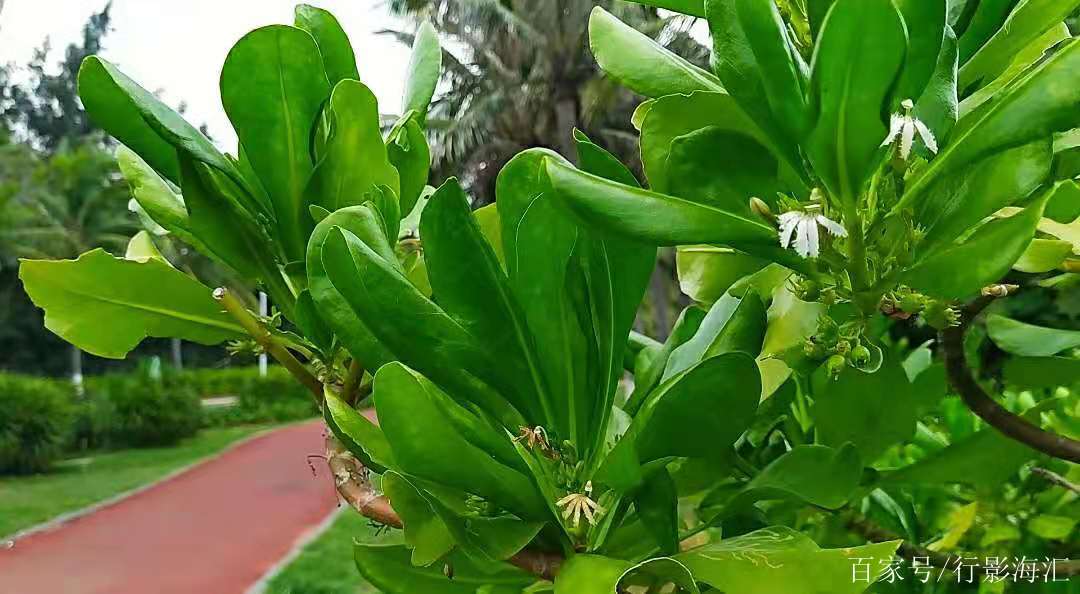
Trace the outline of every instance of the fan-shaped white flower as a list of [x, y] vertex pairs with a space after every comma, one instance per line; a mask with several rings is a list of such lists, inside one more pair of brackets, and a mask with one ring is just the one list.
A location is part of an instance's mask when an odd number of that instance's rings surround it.
[[938, 149], [935, 137], [928, 127], [913, 114], [914, 104], [912, 100], [908, 99], [902, 102], [903, 113], [892, 113], [890, 124], [890, 130], [888, 135], [881, 146], [887, 146], [899, 140], [899, 151], [901, 159], [906, 161], [910, 156], [914, 143], [916, 132], [922, 140], [928, 150], [936, 154]]
[[559, 500], [556, 505], [564, 508], [563, 519], [569, 520], [573, 517], [573, 526], [578, 526], [580, 519], [583, 513], [590, 525], [596, 525], [597, 518], [605, 512], [604, 508], [591, 498], [593, 488], [590, 480], [585, 486], [584, 493], [572, 493]]
[[780, 243], [783, 248], [792, 247], [801, 256], [805, 258], [818, 256], [820, 247], [818, 224], [836, 237], [846, 237], [847, 233], [843, 226], [819, 213], [810, 211], [793, 210], [782, 214], [778, 218], [780, 230]]

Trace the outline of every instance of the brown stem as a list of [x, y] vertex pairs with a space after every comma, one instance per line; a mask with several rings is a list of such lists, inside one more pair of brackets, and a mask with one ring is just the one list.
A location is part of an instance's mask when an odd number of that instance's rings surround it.
[[1075, 493], [1080, 495], [1080, 485], [1074, 484], [1064, 477], [1044, 468], [1038, 467], [1032, 469], [1033, 473], [1043, 477], [1050, 482], [1062, 487]]
[[[918, 561], [940, 569], [956, 572], [962, 563], [963, 568], [973, 568], [973, 571], [982, 572], [989, 566], [979, 561], [991, 556], [954, 556], [930, 550], [903, 540], [897, 551], [897, 555], [909, 561]], [[875, 524], [863, 516], [853, 515], [847, 519], [847, 525], [850, 530], [873, 542], [878, 542], [899, 540], [902, 538]], [[1032, 562], [1040, 573], [1044, 574], [1052, 569], [1056, 577], [1065, 578], [1080, 575], [1080, 560], [1066, 560], [1068, 561], [1050, 563], [1044, 562]], [[998, 567], [1005, 565], [1014, 568], [1015, 562], [1005, 563], [1004, 560]]]
[[981, 297], [965, 308], [960, 324], [942, 331], [942, 339], [946, 367], [950, 382], [968, 408], [988, 424], [1007, 436], [1045, 454], [1080, 464], [1080, 441], [1046, 431], [1009, 411], [992, 399], [976, 381], [966, 363], [963, 344], [966, 328], [977, 315], [992, 301], [992, 297]]
[[[331, 432], [327, 431], [326, 445], [328, 462], [338, 493], [350, 506], [362, 515], [381, 524], [399, 529], [403, 527], [403, 523], [399, 515], [395, 512], [388, 499], [377, 491], [369, 480], [367, 471], [357, 459], [341, 445]], [[564, 560], [560, 554], [530, 549], [524, 549], [507, 560], [511, 564], [531, 574], [553, 582]]]
[[224, 308], [264, 350], [284, 367], [313, 394], [317, 404], [321, 405], [323, 398], [323, 387], [320, 381], [281, 344], [270, 333], [227, 288], [217, 288], [213, 293], [214, 298], [219, 301]]

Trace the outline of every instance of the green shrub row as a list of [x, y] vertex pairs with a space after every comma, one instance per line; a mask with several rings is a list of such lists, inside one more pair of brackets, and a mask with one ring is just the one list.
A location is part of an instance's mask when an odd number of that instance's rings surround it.
[[[176, 372], [148, 364], [133, 372], [88, 378], [80, 395], [68, 381], [0, 373], [0, 474], [25, 474], [45, 471], [52, 461], [65, 452], [111, 448], [168, 446], [196, 433], [201, 426], [219, 427], [264, 422], [281, 422], [308, 418], [318, 413], [312, 401], [282, 368], [271, 367], [266, 376], [260, 376], [256, 368], [208, 369]], [[201, 400], [212, 397], [235, 397], [235, 404], [205, 408]]]

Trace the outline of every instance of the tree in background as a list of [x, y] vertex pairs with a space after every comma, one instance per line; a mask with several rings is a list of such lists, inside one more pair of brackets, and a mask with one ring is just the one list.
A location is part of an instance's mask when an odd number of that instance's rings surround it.
[[[613, 0], [491, 0], [478, 2], [463, 0], [390, 0], [391, 12], [415, 21], [431, 20], [444, 39], [444, 71], [441, 85], [447, 90], [432, 104], [429, 126], [432, 135], [433, 183], [439, 183], [453, 171], [471, 191], [477, 206], [493, 201], [496, 174], [511, 157], [527, 147], [547, 147], [573, 156], [572, 129], [578, 128], [629, 163], [637, 163], [637, 135], [630, 122], [636, 102], [634, 95], [600, 73], [588, 47], [588, 14], [597, 5], [605, 7], [636, 28], [657, 39], [668, 48], [698, 64], [706, 64], [709, 52], [687, 33], [692, 21], [685, 17], [661, 18], [653, 8]], [[414, 37], [406, 32], [388, 31], [410, 46]]]

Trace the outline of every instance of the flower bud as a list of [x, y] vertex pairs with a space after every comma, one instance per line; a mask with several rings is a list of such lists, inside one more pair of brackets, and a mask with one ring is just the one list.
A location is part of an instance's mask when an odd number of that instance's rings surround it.
[[749, 203], [751, 211], [771, 223], [775, 223], [776, 218], [767, 203], [757, 197], [751, 197]]
[[826, 362], [826, 370], [830, 377], [835, 380], [848, 364], [844, 356], [837, 354], [829, 357], [829, 358]]

